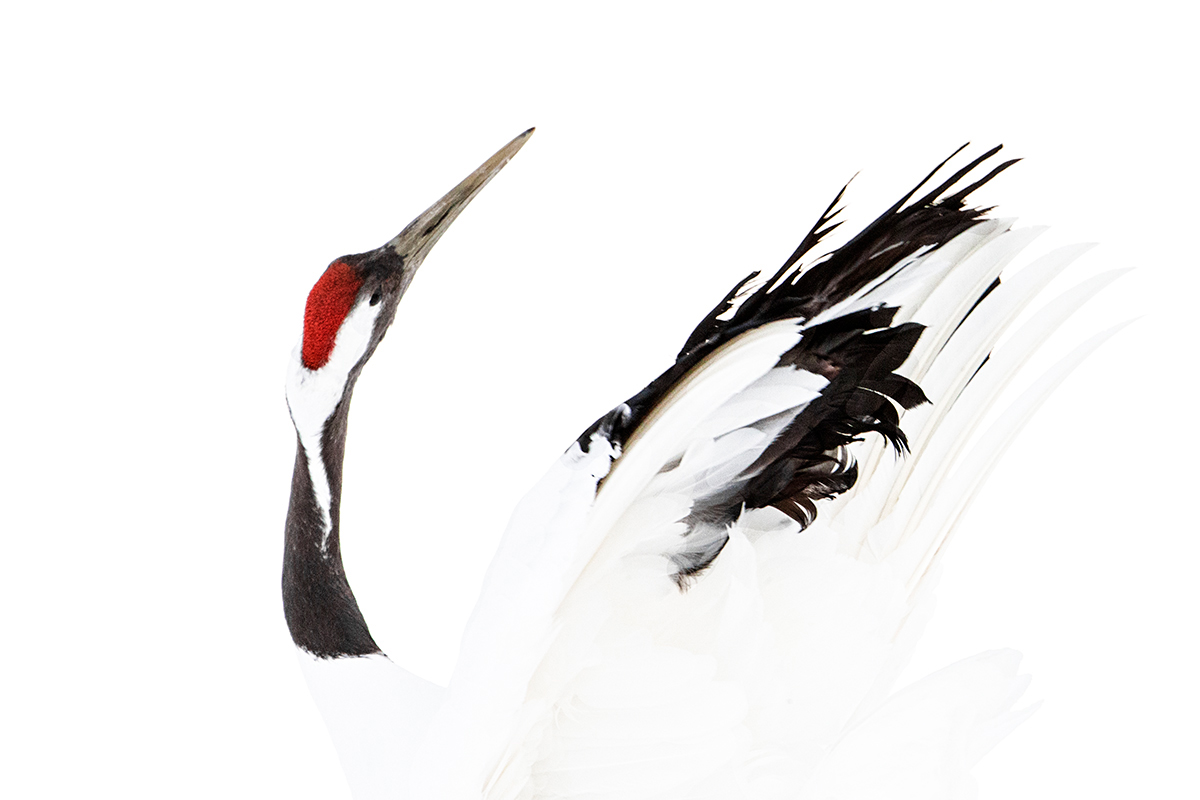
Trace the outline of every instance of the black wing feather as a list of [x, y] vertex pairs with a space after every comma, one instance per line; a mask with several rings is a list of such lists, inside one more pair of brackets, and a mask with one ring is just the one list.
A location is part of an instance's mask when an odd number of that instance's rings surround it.
[[[780, 358], [780, 366], [793, 365], [826, 377], [829, 382], [820, 397], [808, 404], [732, 486], [696, 501], [687, 520], [690, 529], [731, 524], [745, 508], [775, 507], [805, 527], [816, 517], [816, 501], [848, 491], [859, 473], [843, 447], [871, 432], [883, 435], [900, 455], [907, 450], [907, 440], [899, 424], [899, 409], [909, 409], [928, 401], [919, 386], [895, 372], [912, 351], [924, 328], [916, 323], [891, 324], [897, 309], [882, 306], [850, 313], [805, 329], [801, 342]], [[845, 245], [805, 266], [796, 266], [836, 227], [844, 186], [777, 272], [748, 295], [746, 290], [761, 274], [756, 270], [743, 279], [709, 312], [688, 338], [673, 365], [632, 398], [592, 425], [578, 440], [585, 451], [597, 431], [621, 448], [670, 389], [716, 349], [750, 330], [780, 320], [806, 321], [857, 293], [917, 252], [934, 250], [980, 222], [990, 209], [966, 207], [967, 197], [1015, 162], [1007, 160], [954, 194], [946, 193], [1000, 150], [998, 145], [958, 170], [916, 201], [909, 201], [967, 145], [961, 147]], [[680, 585], [711, 564], [724, 544], [703, 536], [705, 544], [694, 553], [675, 554]]]

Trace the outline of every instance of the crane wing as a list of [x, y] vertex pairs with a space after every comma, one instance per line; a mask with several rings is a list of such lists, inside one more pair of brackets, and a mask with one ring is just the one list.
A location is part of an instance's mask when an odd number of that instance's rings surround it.
[[839, 195], [779, 272], [764, 281], [756, 273], [741, 282], [697, 327], [668, 371], [586, 431], [516, 511], [469, 626], [447, 701], [434, 720], [413, 777], [413, 796], [516, 798], [874, 797], [957, 796], [971, 763], [1023, 716], [1010, 710], [1023, 687], [1012, 652], [997, 652], [970, 658], [894, 696], [890, 691], [927, 609], [928, 577], [964, 504], [1013, 432], [1075, 361], [1059, 366], [975, 451], [962, 446], [998, 391], [1031, 350], [1104, 281], [1085, 283], [1042, 311], [993, 359], [988, 354], [1018, 312], [1080, 249], [1059, 250], [1000, 284], [999, 272], [1035, 236], [965, 206], [966, 197], [1012, 161], [955, 190], [995, 149], [913, 200], [944, 164], [847, 244], [812, 263], [804, 260], [833, 227]]

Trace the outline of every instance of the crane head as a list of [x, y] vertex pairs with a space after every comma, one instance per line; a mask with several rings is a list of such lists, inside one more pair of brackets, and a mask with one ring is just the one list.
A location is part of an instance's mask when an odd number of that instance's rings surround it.
[[288, 402], [298, 429], [303, 422], [296, 415], [320, 417], [310, 420], [320, 426], [352, 387], [361, 369], [392, 324], [400, 300], [428, 253], [466, 206], [507, 163], [533, 133], [532, 127], [512, 140], [382, 247], [363, 253], [343, 256], [333, 261], [310, 291], [305, 309], [303, 337], [294, 352], [288, 378]]

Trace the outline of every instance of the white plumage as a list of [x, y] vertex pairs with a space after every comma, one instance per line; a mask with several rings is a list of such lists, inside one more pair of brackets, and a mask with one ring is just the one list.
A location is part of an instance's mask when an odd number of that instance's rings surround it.
[[[647, 411], [620, 407], [584, 441], [573, 444], [517, 507], [485, 581], [450, 685], [443, 690], [409, 675], [376, 653], [302, 652], [306, 676], [328, 724], [356, 796], [507, 800], [652, 800], [715, 798], [957, 798], [973, 796], [970, 767], [1031, 710], [1014, 710], [1026, 683], [1012, 651], [981, 653], [896, 692], [893, 686], [929, 613], [932, 574], [961, 513], [1013, 435], [1063, 376], [1107, 334], [1094, 338], [1050, 371], [975, 441], [973, 435], [1001, 389], [1048, 334], [1113, 276], [1090, 279], [1045, 307], [993, 353], [996, 343], [1019, 313], [1083, 248], [1062, 248], [988, 288], [1039, 231], [1010, 229], [1010, 221], [986, 219], [935, 245], [921, 247], [810, 318], [765, 319], [712, 348], [667, 387]], [[912, 452], [901, 458], [876, 434], [830, 450], [831, 464], [858, 462], [855, 487], [818, 503], [816, 520], [802, 530], [796, 516], [743, 499], [770, 446], [831, 390], [831, 379], [787, 360], [822, 325], [885, 306], [899, 308], [887, 327], [913, 321], [926, 327], [896, 372], [918, 383], [933, 402], [907, 411], [901, 421]], [[369, 344], [338, 338], [331, 363], [365, 363], [382, 332]], [[302, 430], [304, 392], [288, 392], [301, 442], [315, 441], [327, 430]], [[728, 506], [727, 495], [744, 504], [731, 518], [694, 516], [711, 502]], [[781, 285], [762, 281], [741, 291], [724, 319], [746, 298]], [[493, 158], [484, 182], [524, 143], [521, 138]], [[611, 432], [635, 412], [644, 413], [626, 440]]]

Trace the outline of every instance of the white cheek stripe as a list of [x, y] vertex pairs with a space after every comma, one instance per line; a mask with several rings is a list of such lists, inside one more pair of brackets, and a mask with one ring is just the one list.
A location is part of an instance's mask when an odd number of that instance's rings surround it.
[[328, 363], [316, 370], [309, 370], [302, 362], [302, 340], [293, 350], [286, 381], [286, 395], [292, 419], [305, 452], [311, 481], [322, 516], [323, 531], [319, 549], [324, 557], [328, 555], [328, 539], [332, 529], [331, 516], [331, 488], [322, 458], [321, 438], [325, 424], [342, 398], [350, 371], [362, 357], [370, 341], [376, 316], [383, 306], [360, 302], [347, 316], [338, 333]]
[[322, 518], [322, 535], [319, 548], [322, 556], [328, 557], [328, 539], [332, 529], [331, 518], [331, 491], [328, 478], [321, 455], [319, 435], [315, 437], [301, 433], [300, 436], [305, 452], [310, 478]]

